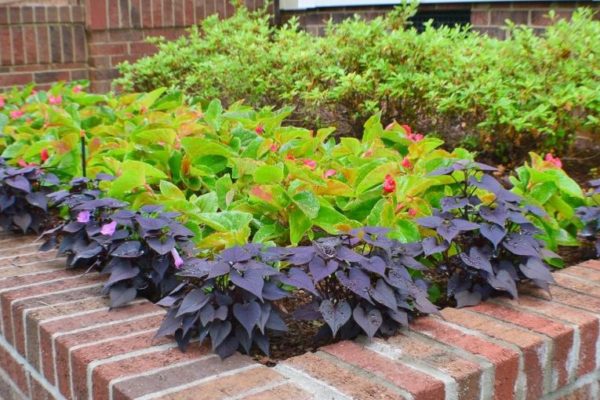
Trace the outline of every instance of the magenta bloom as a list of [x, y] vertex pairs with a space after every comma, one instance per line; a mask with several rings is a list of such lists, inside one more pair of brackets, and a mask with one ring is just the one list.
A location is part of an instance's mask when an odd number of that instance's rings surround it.
[[0, 108], [3, 108], [5, 105], [5, 100], [1, 95], [0, 97]]
[[317, 165], [316, 161], [315, 161], [311, 159], [307, 159], [303, 161], [304, 165], [306, 165], [308, 167], [312, 170], [314, 170], [315, 169]]
[[58, 105], [62, 103], [62, 96], [58, 95], [59, 96], [55, 96], [49, 95], [48, 98], [50, 104], [53, 105]]
[[82, 211], [78, 213], [77, 218], [77, 222], [82, 223], [88, 223], [90, 220], [90, 211]]
[[544, 160], [550, 163], [559, 168], [562, 168], [562, 162], [559, 157], [554, 157], [551, 153], [547, 153]]
[[337, 174], [337, 171], [334, 169], [328, 169], [328, 170], [324, 172], [324, 177], [327, 178], [328, 178]]
[[23, 116], [24, 114], [24, 112], [20, 110], [14, 110], [10, 112], [10, 114], [11, 118], [16, 119], [17, 119]]
[[171, 254], [173, 258], [175, 266], [178, 270], [184, 263], [184, 261], [179, 254], [176, 248], [174, 248], [171, 250]]
[[105, 224], [101, 227], [101, 231], [100, 232], [102, 235], [111, 236], [113, 235], [116, 229], [116, 225], [117, 225], [116, 221], [114, 221], [107, 224]]
[[82, 87], [81, 85], [77, 85], [72, 89], [73, 93], [78, 93], [82, 91]]

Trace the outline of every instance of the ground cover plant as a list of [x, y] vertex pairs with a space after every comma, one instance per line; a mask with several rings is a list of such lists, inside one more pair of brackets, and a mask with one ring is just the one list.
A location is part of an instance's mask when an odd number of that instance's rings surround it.
[[508, 39], [499, 40], [462, 28], [427, 26], [422, 33], [405, 24], [414, 8], [398, 9], [384, 17], [366, 21], [356, 18], [328, 25], [322, 37], [315, 37], [301, 30], [296, 19], [278, 27], [270, 26], [270, 17], [266, 11], [250, 12], [241, 5], [233, 17], [221, 21], [214, 15], [176, 41], [154, 40], [159, 48], [158, 52], [133, 64], [125, 63], [120, 66], [122, 76], [116, 83], [127, 90], [147, 91], [162, 87], [170, 87], [194, 97], [205, 99], [220, 98], [228, 105], [243, 99], [252, 106], [295, 106], [293, 117], [296, 124], [310, 127], [336, 125], [343, 135], [359, 135], [365, 121], [380, 110], [384, 124], [399, 118], [420, 132], [434, 133], [447, 141], [458, 142], [484, 153], [495, 161], [518, 164], [526, 158], [529, 151], [565, 153], [577, 135], [589, 136], [593, 143], [600, 135], [597, 70], [600, 66], [597, 42], [600, 38], [600, 22], [594, 19], [591, 10], [579, 9], [570, 21], [558, 20], [538, 36], [528, 27], [507, 27]]
[[[56, 85], [47, 92], [37, 92], [30, 87], [2, 95], [0, 149], [5, 160], [0, 188], [5, 194], [28, 183], [34, 195], [22, 190], [14, 196], [46, 199], [54, 214], [48, 219], [46, 249], [58, 245], [69, 266], [107, 274], [105, 289], [113, 307], [124, 306], [139, 293], [170, 308], [160, 334], [173, 334], [183, 349], [194, 339], [210, 339], [214, 350], [224, 357], [237, 350], [269, 352], [269, 336], [281, 334], [293, 318], [313, 320], [322, 337], [350, 338], [362, 333], [369, 336], [391, 334], [417, 314], [436, 312], [434, 304], [471, 305], [491, 295], [516, 295], [516, 283], [528, 280], [546, 289], [551, 281], [548, 265], [562, 266], [552, 250], [559, 244], [575, 244], [595, 226], [583, 207], [596, 199], [579, 196], [583, 191], [560, 169], [559, 160], [550, 154], [542, 159], [536, 155], [513, 176], [514, 187], [493, 178], [494, 168], [476, 161], [474, 154], [462, 148], [443, 150], [441, 139], [413, 132], [409, 126], [393, 123], [384, 127], [379, 113], [366, 120], [361, 137], [335, 137], [333, 127], [313, 131], [284, 124], [291, 110], [253, 109], [238, 103], [224, 109], [219, 101], [201, 102], [161, 89], [147, 93], [94, 95], [86, 92], [78, 85]], [[539, 191], [552, 181], [552, 199], [539, 198]], [[0, 215], [8, 220], [18, 214], [6, 206]], [[37, 183], [42, 176], [50, 177], [51, 190]], [[564, 216], [563, 202], [578, 212]], [[21, 202], [39, 210], [41, 202]], [[293, 302], [293, 312], [282, 306], [288, 300]]]

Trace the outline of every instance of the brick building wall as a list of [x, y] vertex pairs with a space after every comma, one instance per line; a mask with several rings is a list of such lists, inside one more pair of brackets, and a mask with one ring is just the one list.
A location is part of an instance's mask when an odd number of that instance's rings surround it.
[[[117, 74], [116, 66], [125, 60], [132, 61], [154, 52], [156, 48], [145, 41], [148, 37], [161, 35], [171, 40], [185, 33], [185, 28], [198, 23], [209, 15], [217, 14], [225, 18], [234, 12], [229, 0], [68, 0], [8, 1], [0, 2], [0, 90], [33, 82], [43, 88], [53, 82], [64, 80], [91, 79], [93, 91], [107, 91]], [[517, 2], [425, 4], [420, 7], [420, 15], [426, 18], [430, 15], [459, 12], [478, 30], [500, 38], [506, 36], [502, 26], [506, 19], [542, 29], [550, 23], [546, 16], [550, 9], [554, 9], [558, 17], [568, 18], [577, 6], [600, 7], [600, 3], [591, 1], [540, 2]], [[322, 8], [295, 11], [281, 10], [281, 22], [298, 15], [301, 24], [309, 31], [318, 34], [322, 32], [327, 20], [340, 21], [355, 14], [370, 18], [385, 14], [391, 6], [369, 7]], [[244, 0], [247, 6], [254, 9], [263, 6], [266, 0]]]
[[[53, 2], [49, 4], [31, 5], [31, 1], [0, 4], [0, 89], [28, 83], [33, 81], [43, 87], [52, 82], [63, 80], [90, 79], [93, 91], [106, 91], [110, 89], [111, 80], [117, 76], [116, 65], [125, 60], [133, 61], [145, 55], [152, 54], [156, 49], [144, 40], [152, 36], [162, 36], [173, 39], [185, 33], [185, 28], [196, 24], [208, 16], [215, 14], [225, 18], [234, 12], [229, 0], [64, 0], [66, 5], [55, 5], [60, 3]], [[263, 0], [245, 0], [246, 5], [253, 9], [263, 5]]]
[[[568, 18], [577, 7], [590, 7], [600, 11], [600, 3], [596, 1], [561, 1], [555, 2], [543, 1], [535, 2], [480, 2], [476, 3], [464, 2], [437, 4], [422, 4], [419, 8], [419, 12], [425, 19], [436, 15], [444, 17], [445, 12], [449, 14], [459, 11], [464, 11], [470, 14], [470, 22], [476, 30], [480, 31], [499, 38], [505, 38], [504, 24], [507, 19], [516, 23], [530, 26], [538, 30], [542, 30], [553, 22], [547, 18], [548, 11], [555, 10], [557, 18]], [[383, 15], [394, 7], [392, 6], [363, 6], [359, 7], [338, 7], [316, 8], [301, 10], [281, 10], [281, 21], [286, 21], [296, 15], [299, 19], [300, 25], [304, 26], [309, 32], [316, 34], [322, 34], [327, 21], [331, 19], [335, 22], [357, 15], [370, 19]]]

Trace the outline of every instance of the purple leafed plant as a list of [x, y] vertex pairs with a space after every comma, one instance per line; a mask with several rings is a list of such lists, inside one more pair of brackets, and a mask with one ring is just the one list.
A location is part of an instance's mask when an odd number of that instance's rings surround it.
[[179, 275], [187, 279], [173, 293], [159, 303], [170, 308], [157, 336], [175, 335], [180, 347], [185, 348], [192, 338], [199, 337], [201, 342], [210, 337], [213, 349], [222, 357], [226, 357], [238, 350], [248, 353], [254, 345], [267, 355], [269, 351], [268, 331], [283, 331], [287, 329], [276, 302], [293, 295], [309, 296], [308, 304], [296, 310], [293, 317], [323, 322], [322, 333], [330, 337], [352, 338], [363, 332], [371, 337], [377, 334], [391, 334], [403, 325], [407, 325], [410, 317], [416, 311], [429, 313], [438, 311], [428, 300], [425, 281], [412, 278], [413, 272], [426, 268], [414, 259], [423, 252], [420, 244], [404, 245], [385, 237], [386, 229], [366, 228], [342, 236], [319, 239], [310, 246], [287, 248], [276, 247], [264, 249], [254, 244], [228, 249], [217, 255], [215, 260], [193, 259]]
[[38, 233], [45, 228], [49, 221], [48, 214], [48, 202], [46, 195], [54, 190], [59, 183], [58, 179], [54, 174], [44, 172], [40, 167], [30, 166], [19, 168], [9, 167], [0, 157], [0, 227], [8, 231], [19, 231], [23, 233], [33, 232]]
[[68, 221], [47, 233], [51, 237], [42, 248], [48, 249], [57, 242], [56, 234], [62, 237], [58, 253], [67, 255], [67, 266], [90, 269], [97, 268], [101, 273], [110, 275], [103, 291], [110, 295], [111, 307], [119, 307], [130, 302], [140, 293], [150, 299], [155, 301], [163, 297], [173, 290], [177, 284], [174, 273], [183, 266], [184, 261], [180, 254], [188, 254], [192, 247], [191, 238], [193, 234], [175, 219], [179, 214], [162, 212], [161, 206], [146, 206], [137, 212], [126, 209], [127, 204], [111, 198], [101, 198], [98, 184], [100, 180], [112, 179], [108, 176], [92, 181], [82, 178], [74, 180], [69, 191], [56, 192], [50, 195], [54, 206], [68, 208]]
[[274, 302], [288, 296], [289, 292], [283, 289], [283, 275], [274, 265], [278, 260], [262, 250], [259, 245], [250, 244], [245, 246], [227, 249], [216, 256], [214, 260], [190, 259], [179, 275], [186, 278], [185, 282], [158, 304], [170, 307], [157, 336], [174, 335], [180, 347], [184, 350], [192, 338], [199, 338], [201, 342], [210, 337], [213, 350], [223, 358], [228, 357], [238, 350], [248, 353], [254, 345], [266, 354], [270, 353], [267, 331], [285, 331], [287, 328]]
[[[459, 195], [443, 198], [440, 203], [440, 209], [436, 209], [433, 216], [417, 219], [418, 224], [434, 233], [423, 241], [424, 263], [434, 267], [447, 283], [447, 295], [455, 299], [458, 307], [474, 305], [494, 294], [504, 293], [517, 298], [517, 282], [528, 281], [547, 290], [553, 279], [549, 268], [543, 259], [559, 257], [545, 248], [542, 242], [534, 236], [540, 231], [527, 219], [528, 215], [544, 216], [544, 212], [537, 207], [521, 205], [521, 198], [503, 187], [495, 178], [487, 173], [495, 168], [478, 163], [461, 162], [435, 171], [431, 175], [449, 175], [455, 180]], [[484, 204], [475, 194], [492, 193], [495, 200]]]
[[577, 209], [577, 214], [584, 224], [583, 229], [579, 232], [579, 236], [586, 240], [594, 242], [596, 253], [596, 257], [600, 258], [600, 203], [594, 200], [594, 196], [600, 195], [600, 179], [590, 181], [591, 190], [590, 197], [590, 202], [596, 205], [582, 206]]

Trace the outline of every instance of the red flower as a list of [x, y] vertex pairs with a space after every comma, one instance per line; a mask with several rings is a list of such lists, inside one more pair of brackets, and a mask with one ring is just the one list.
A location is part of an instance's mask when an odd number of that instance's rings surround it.
[[328, 170], [324, 172], [324, 177], [327, 178], [328, 178], [337, 174], [337, 171], [334, 169], [328, 169]]
[[24, 168], [27, 167], [31, 166], [35, 166], [38, 164], [34, 163], [27, 163], [25, 160], [21, 159], [16, 163], [19, 165], [19, 166]]
[[396, 189], [396, 182], [392, 176], [388, 174], [385, 177], [383, 185], [383, 189], [385, 193], [391, 193], [395, 191]]
[[416, 134], [411, 133], [407, 135], [407, 137], [410, 141], [417, 142], [418, 142], [424, 139], [424, 135], [418, 133]]
[[45, 148], [41, 150], [40, 157], [42, 162], [46, 162], [48, 160], [49, 156], [48, 150]]
[[273, 152], [277, 152], [278, 150], [278, 145], [275, 143], [273, 143], [270, 147], [270, 151]]
[[10, 114], [11, 118], [16, 119], [21, 118], [24, 114], [25, 113], [21, 110], [14, 110], [10, 112]]
[[59, 95], [55, 96], [49, 95], [48, 98], [49, 104], [54, 105], [58, 105], [62, 103], [62, 96]]
[[5, 105], [5, 100], [1, 95], [0, 97], [0, 108], [3, 108]]
[[256, 126], [255, 131], [258, 135], [262, 135], [264, 132], [264, 128], [263, 126], [259, 124], [260, 125]]
[[562, 168], [562, 162], [559, 157], [554, 157], [551, 153], [547, 153], [544, 160], [550, 163], [559, 168]]
[[402, 166], [407, 169], [412, 167], [412, 165], [408, 157], [404, 157], [401, 163]]
[[314, 170], [315, 169], [317, 165], [316, 161], [315, 161], [311, 159], [305, 159], [303, 162], [304, 164], [312, 170]]
[[295, 160], [295, 158], [293, 154], [289, 153], [286, 155], [286, 159], [291, 160], [291, 161]]
[[73, 93], [77, 93], [81, 92], [83, 88], [82, 87], [81, 85], [77, 85], [72, 89]]
[[410, 208], [408, 211], [408, 215], [412, 217], [416, 216], [417, 215], [417, 211], [413, 208]]
[[405, 131], [407, 136], [412, 135], [412, 130], [410, 126], [405, 124], [403, 125], [402, 126], [402, 127]]
[[372, 157], [373, 151], [372, 149], [369, 149], [367, 150], [363, 153], [363, 157], [366, 158], [370, 157], [371, 155]]

